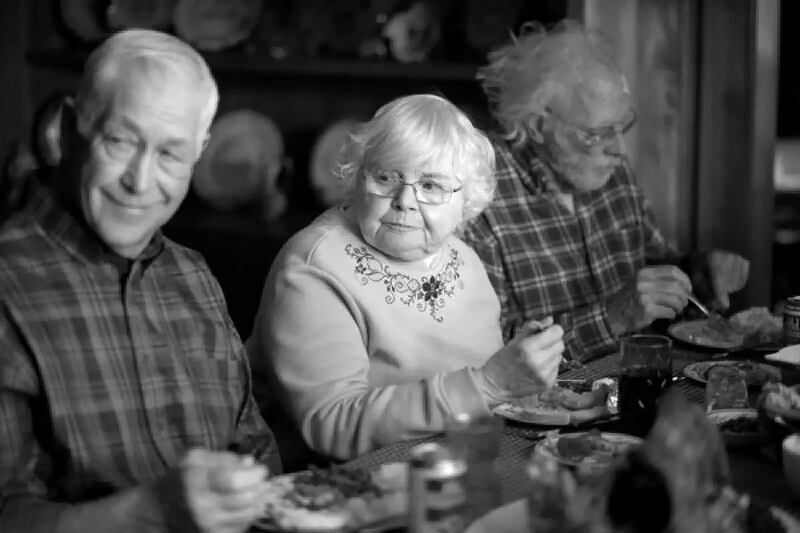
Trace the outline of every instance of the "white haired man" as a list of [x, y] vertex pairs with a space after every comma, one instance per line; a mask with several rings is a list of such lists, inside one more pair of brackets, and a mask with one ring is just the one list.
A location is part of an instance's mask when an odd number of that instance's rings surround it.
[[718, 250], [694, 255], [691, 261], [681, 261], [655, 225], [654, 217], [625, 160], [622, 135], [634, 125], [635, 117], [627, 84], [603, 38], [572, 21], [564, 21], [549, 31], [536, 24], [525, 26], [521, 35], [490, 54], [490, 62], [478, 73], [501, 131], [495, 137], [498, 185], [494, 202], [465, 228], [464, 239], [477, 251], [501, 300], [503, 328], [507, 339], [526, 320], [552, 315], [563, 326], [567, 357], [583, 361], [615, 350], [619, 336], [646, 327], [657, 319], [671, 319], [682, 311], [693, 288], [689, 276], [676, 265], [685, 264], [690, 273], [699, 268], [708, 273], [717, 303], [724, 308], [729, 305], [728, 296], [746, 283], [749, 262], [736, 254]]
[[227, 312], [221, 291], [200, 255], [164, 238], [159, 228], [174, 214], [188, 191], [192, 169], [203, 149], [218, 102], [217, 87], [204, 61], [190, 46], [167, 34], [146, 30], [130, 30], [111, 36], [89, 58], [72, 108], [65, 111], [63, 160], [50, 176], [38, 175], [29, 201], [6, 221], [0, 233], [0, 531], [7, 533], [102, 531], [191, 531], [236, 532], [245, 530], [262, 509], [265, 476], [281, 468], [273, 436], [260, 416], [250, 391], [250, 371], [243, 347]]

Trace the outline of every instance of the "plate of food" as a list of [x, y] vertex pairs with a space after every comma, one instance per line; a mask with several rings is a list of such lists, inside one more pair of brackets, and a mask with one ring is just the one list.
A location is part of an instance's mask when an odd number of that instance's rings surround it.
[[407, 463], [388, 463], [373, 471], [335, 466], [324, 469], [317, 468], [275, 477], [268, 480], [264, 515], [255, 521], [253, 528], [259, 531], [310, 533], [315, 532], [349, 533], [367, 528], [376, 532], [405, 526], [408, 508], [407, 491]]
[[767, 442], [767, 435], [758, 417], [757, 409], [719, 409], [708, 412], [707, 417], [717, 425], [726, 447], [733, 448], [740, 448], [757, 447]]
[[773, 345], [780, 340], [782, 333], [782, 322], [780, 318], [774, 315], [765, 307], [753, 307], [737, 313], [727, 318], [718, 315], [708, 318], [679, 322], [671, 325], [668, 329], [668, 333], [677, 340], [700, 347], [724, 350], [734, 350], [744, 346]]
[[536, 445], [536, 452], [542, 454], [551, 456], [564, 465], [591, 469], [611, 466], [618, 457], [643, 443], [642, 439], [631, 435], [619, 433], [603, 432], [594, 429], [586, 432], [554, 434], [547, 437]]
[[781, 371], [777, 368], [773, 366], [761, 363], [750, 361], [726, 360], [719, 361], [702, 361], [691, 363], [683, 368], [683, 374], [688, 378], [701, 383], [706, 383], [709, 371], [714, 367], [719, 365], [732, 366], [745, 373], [744, 374], [747, 385], [752, 387], [761, 386], [768, 382], [780, 381], [781, 377]]
[[530, 424], [553, 426], [566, 426], [582, 424], [612, 417], [617, 414], [616, 397], [616, 381], [610, 377], [594, 381], [584, 380], [558, 380], [555, 386], [538, 394], [517, 399], [500, 405], [494, 408], [494, 413], [508, 420]]

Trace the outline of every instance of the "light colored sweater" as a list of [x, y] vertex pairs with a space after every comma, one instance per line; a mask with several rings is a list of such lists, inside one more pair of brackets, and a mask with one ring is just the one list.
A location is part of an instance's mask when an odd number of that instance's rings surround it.
[[268, 275], [252, 335], [247, 344], [258, 391], [267, 387], [291, 416], [312, 450], [343, 460], [399, 440], [415, 438], [443, 430], [448, 416], [457, 412], [489, 412], [475, 379], [474, 368], [481, 365], [502, 346], [499, 302], [477, 255], [458, 238], [451, 236], [435, 259], [408, 263], [391, 259], [363, 241], [348, 206], [332, 208], [288, 241], [277, 256]]

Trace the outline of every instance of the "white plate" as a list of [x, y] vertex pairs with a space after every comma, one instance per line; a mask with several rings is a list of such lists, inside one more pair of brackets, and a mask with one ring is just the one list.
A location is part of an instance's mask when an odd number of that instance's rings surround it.
[[284, 156], [284, 145], [282, 136], [277, 126], [269, 117], [250, 109], [241, 109], [223, 114], [212, 125], [209, 142], [195, 168], [192, 183], [193, 190], [213, 207], [222, 210], [234, 209], [248, 203], [270, 201], [277, 197], [283, 198], [284, 193], [277, 188], [277, 180], [283, 166]]
[[[494, 413], [508, 420], [527, 424], [558, 427], [579, 425], [608, 419], [616, 416], [617, 412], [616, 406], [601, 405], [586, 409], [572, 410], [566, 408], [524, 407], [510, 403], [505, 403], [493, 408]], [[562, 387], [575, 390], [577, 385], [580, 392], [590, 391], [593, 387], [592, 381], [584, 380], [558, 379], [557, 384]]]
[[746, 335], [740, 334], [731, 339], [715, 338], [711, 337], [705, 329], [708, 322], [706, 319], [693, 320], [680, 322], [673, 324], [668, 328], [668, 332], [672, 337], [689, 344], [701, 347], [725, 350], [731, 350], [741, 347], [744, 343]]
[[601, 406], [590, 409], [585, 409], [574, 411], [564, 410], [549, 410], [545, 409], [533, 410], [526, 409], [506, 403], [493, 408], [494, 413], [508, 420], [527, 424], [557, 427], [572, 426], [584, 424], [608, 419], [616, 415], [617, 411], [606, 406]]
[[535, 452], [553, 458], [563, 465], [585, 468], [602, 468], [610, 465], [622, 454], [632, 448], [642, 445], [643, 441], [640, 437], [620, 433], [602, 432], [598, 433], [613, 449], [606, 452], [598, 452], [579, 459], [561, 455], [558, 450], [558, 442], [562, 439], [584, 438], [589, 432], [555, 434], [549, 436], [536, 445]]
[[179, 36], [201, 50], [206, 51], [218, 51], [240, 43], [249, 37], [259, 19], [262, 7], [262, 0], [180, 0], [174, 11], [174, 24], [176, 32]]
[[748, 386], [760, 386], [769, 381], [780, 381], [781, 377], [781, 372], [778, 368], [768, 365], [751, 361], [725, 360], [719, 361], [702, 361], [691, 363], [683, 369], [683, 374], [688, 378], [701, 383], [707, 383], [707, 373], [712, 367], [720, 365], [729, 366], [734, 366], [745, 372]]

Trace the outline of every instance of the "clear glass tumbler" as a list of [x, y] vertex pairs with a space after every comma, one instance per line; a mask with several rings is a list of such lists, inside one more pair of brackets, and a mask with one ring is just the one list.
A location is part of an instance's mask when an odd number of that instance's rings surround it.
[[705, 393], [706, 410], [748, 408], [748, 393], [745, 373], [735, 367], [726, 365], [718, 365], [712, 367], [708, 372]]

